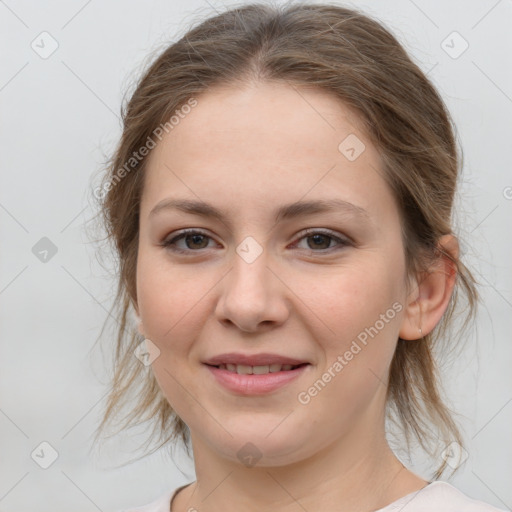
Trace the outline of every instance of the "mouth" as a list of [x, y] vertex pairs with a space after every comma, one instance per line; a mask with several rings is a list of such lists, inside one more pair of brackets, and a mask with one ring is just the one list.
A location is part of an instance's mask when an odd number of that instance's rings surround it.
[[219, 384], [229, 392], [239, 396], [264, 395], [278, 392], [280, 389], [290, 385], [308, 371], [311, 363], [289, 364], [274, 363], [266, 365], [259, 364], [255, 366], [231, 363], [221, 363], [217, 364], [203, 363], [213, 378], [213, 382]]
[[303, 363], [295, 365], [277, 363], [266, 365], [258, 365], [254, 366], [239, 364], [227, 363], [218, 365], [206, 364], [208, 366], [233, 373], [243, 375], [263, 375], [273, 373], [292, 371], [305, 366], [309, 365], [309, 363]]

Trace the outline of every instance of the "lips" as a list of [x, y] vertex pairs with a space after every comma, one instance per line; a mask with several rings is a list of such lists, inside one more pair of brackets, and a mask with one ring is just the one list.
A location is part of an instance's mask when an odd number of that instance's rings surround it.
[[253, 367], [277, 365], [290, 365], [294, 367], [310, 363], [306, 360], [293, 358], [276, 354], [267, 353], [253, 354], [253, 355], [238, 353], [226, 353], [224, 354], [220, 354], [203, 361], [206, 364], [211, 366], [230, 365]]
[[[280, 389], [290, 385], [295, 381], [308, 372], [311, 367], [310, 363], [305, 362], [296, 366], [292, 365], [282, 365], [278, 363], [274, 363], [270, 365], [258, 365], [254, 366], [244, 365], [236, 365], [231, 363], [215, 365], [205, 363], [204, 366], [214, 378], [214, 382], [218, 383], [226, 390], [239, 396], [260, 395], [270, 394], [276, 392]], [[271, 367], [279, 370], [270, 372]], [[208, 362], [216, 362], [213, 358]], [[283, 359], [290, 360], [289, 358], [281, 358]]]
[[276, 363], [268, 365], [257, 365], [253, 366], [247, 365], [239, 365], [228, 363], [226, 364], [217, 365], [214, 367], [234, 373], [246, 375], [261, 375], [269, 373], [275, 373], [283, 371], [288, 371], [293, 370], [309, 363], [306, 363], [299, 365], [282, 364]]

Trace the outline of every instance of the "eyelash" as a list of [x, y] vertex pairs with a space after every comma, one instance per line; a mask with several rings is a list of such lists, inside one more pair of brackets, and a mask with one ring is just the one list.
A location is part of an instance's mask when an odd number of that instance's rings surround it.
[[[332, 252], [334, 250], [338, 250], [346, 246], [352, 245], [350, 241], [336, 236], [333, 232], [325, 230], [319, 230], [311, 228], [304, 231], [298, 241], [316, 235], [322, 235], [332, 239], [339, 243], [339, 247], [332, 247], [318, 251], [311, 249], [303, 249], [309, 253], [320, 254], [324, 254]], [[212, 239], [208, 234], [202, 231], [194, 229], [187, 229], [182, 231], [176, 236], [170, 239], [164, 241], [161, 245], [172, 252], [183, 254], [188, 253], [199, 252], [206, 249], [200, 249], [196, 250], [190, 249], [179, 249], [175, 247], [175, 243], [189, 234], [197, 234]]]

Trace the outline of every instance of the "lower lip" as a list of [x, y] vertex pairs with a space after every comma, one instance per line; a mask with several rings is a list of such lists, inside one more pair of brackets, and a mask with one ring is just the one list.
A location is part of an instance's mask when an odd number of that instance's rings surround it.
[[214, 366], [206, 365], [207, 369], [211, 372], [219, 383], [229, 390], [236, 393], [244, 395], [259, 395], [269, 393], [286, 385], [303, 374], [310, 365], [308, 364], [292, 370], [275, 372], [264, 374], [240, 374], [223, 369], [220, 369]]

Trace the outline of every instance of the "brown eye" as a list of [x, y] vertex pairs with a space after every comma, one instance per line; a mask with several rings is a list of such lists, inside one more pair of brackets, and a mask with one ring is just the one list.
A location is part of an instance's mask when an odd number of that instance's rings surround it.
[[[182, 253], [198, 251], [208, 247], [208, 243], [212, 238], [201, 231], [193, 230], [188, 230], [182, 232], [178, 235], [160, 244], [172, 251]], [[183, 240], [186, 246], [178, 247], [176, 243]]]
[[206, 236], [201, 234], [186, 234], [183, 238], [188, 248], [193, 249], [200, 249], [205, 248], [208, 244], [208, 242], [204, 240], [208, 240]]
[[322, 234], [314, 234], [316, 235], [311, 235], [305, 238], [312, 241], [312, 243], [307, 245], [312, 249], [328, 249], [332, 240], [332, 237]]
[[[323, 253], [321, 252], [331, 252], [331, 250], [336, 250], [344, 247], [350, 245], [349, 241], [326, 231], [310, 230], [305, 233], [305, 235], [300, 238], [299, 241], [306, 240], [307, 247], [298, 247], [313, 252]], [[335, 245], [331, 245], [334, 241]]]

